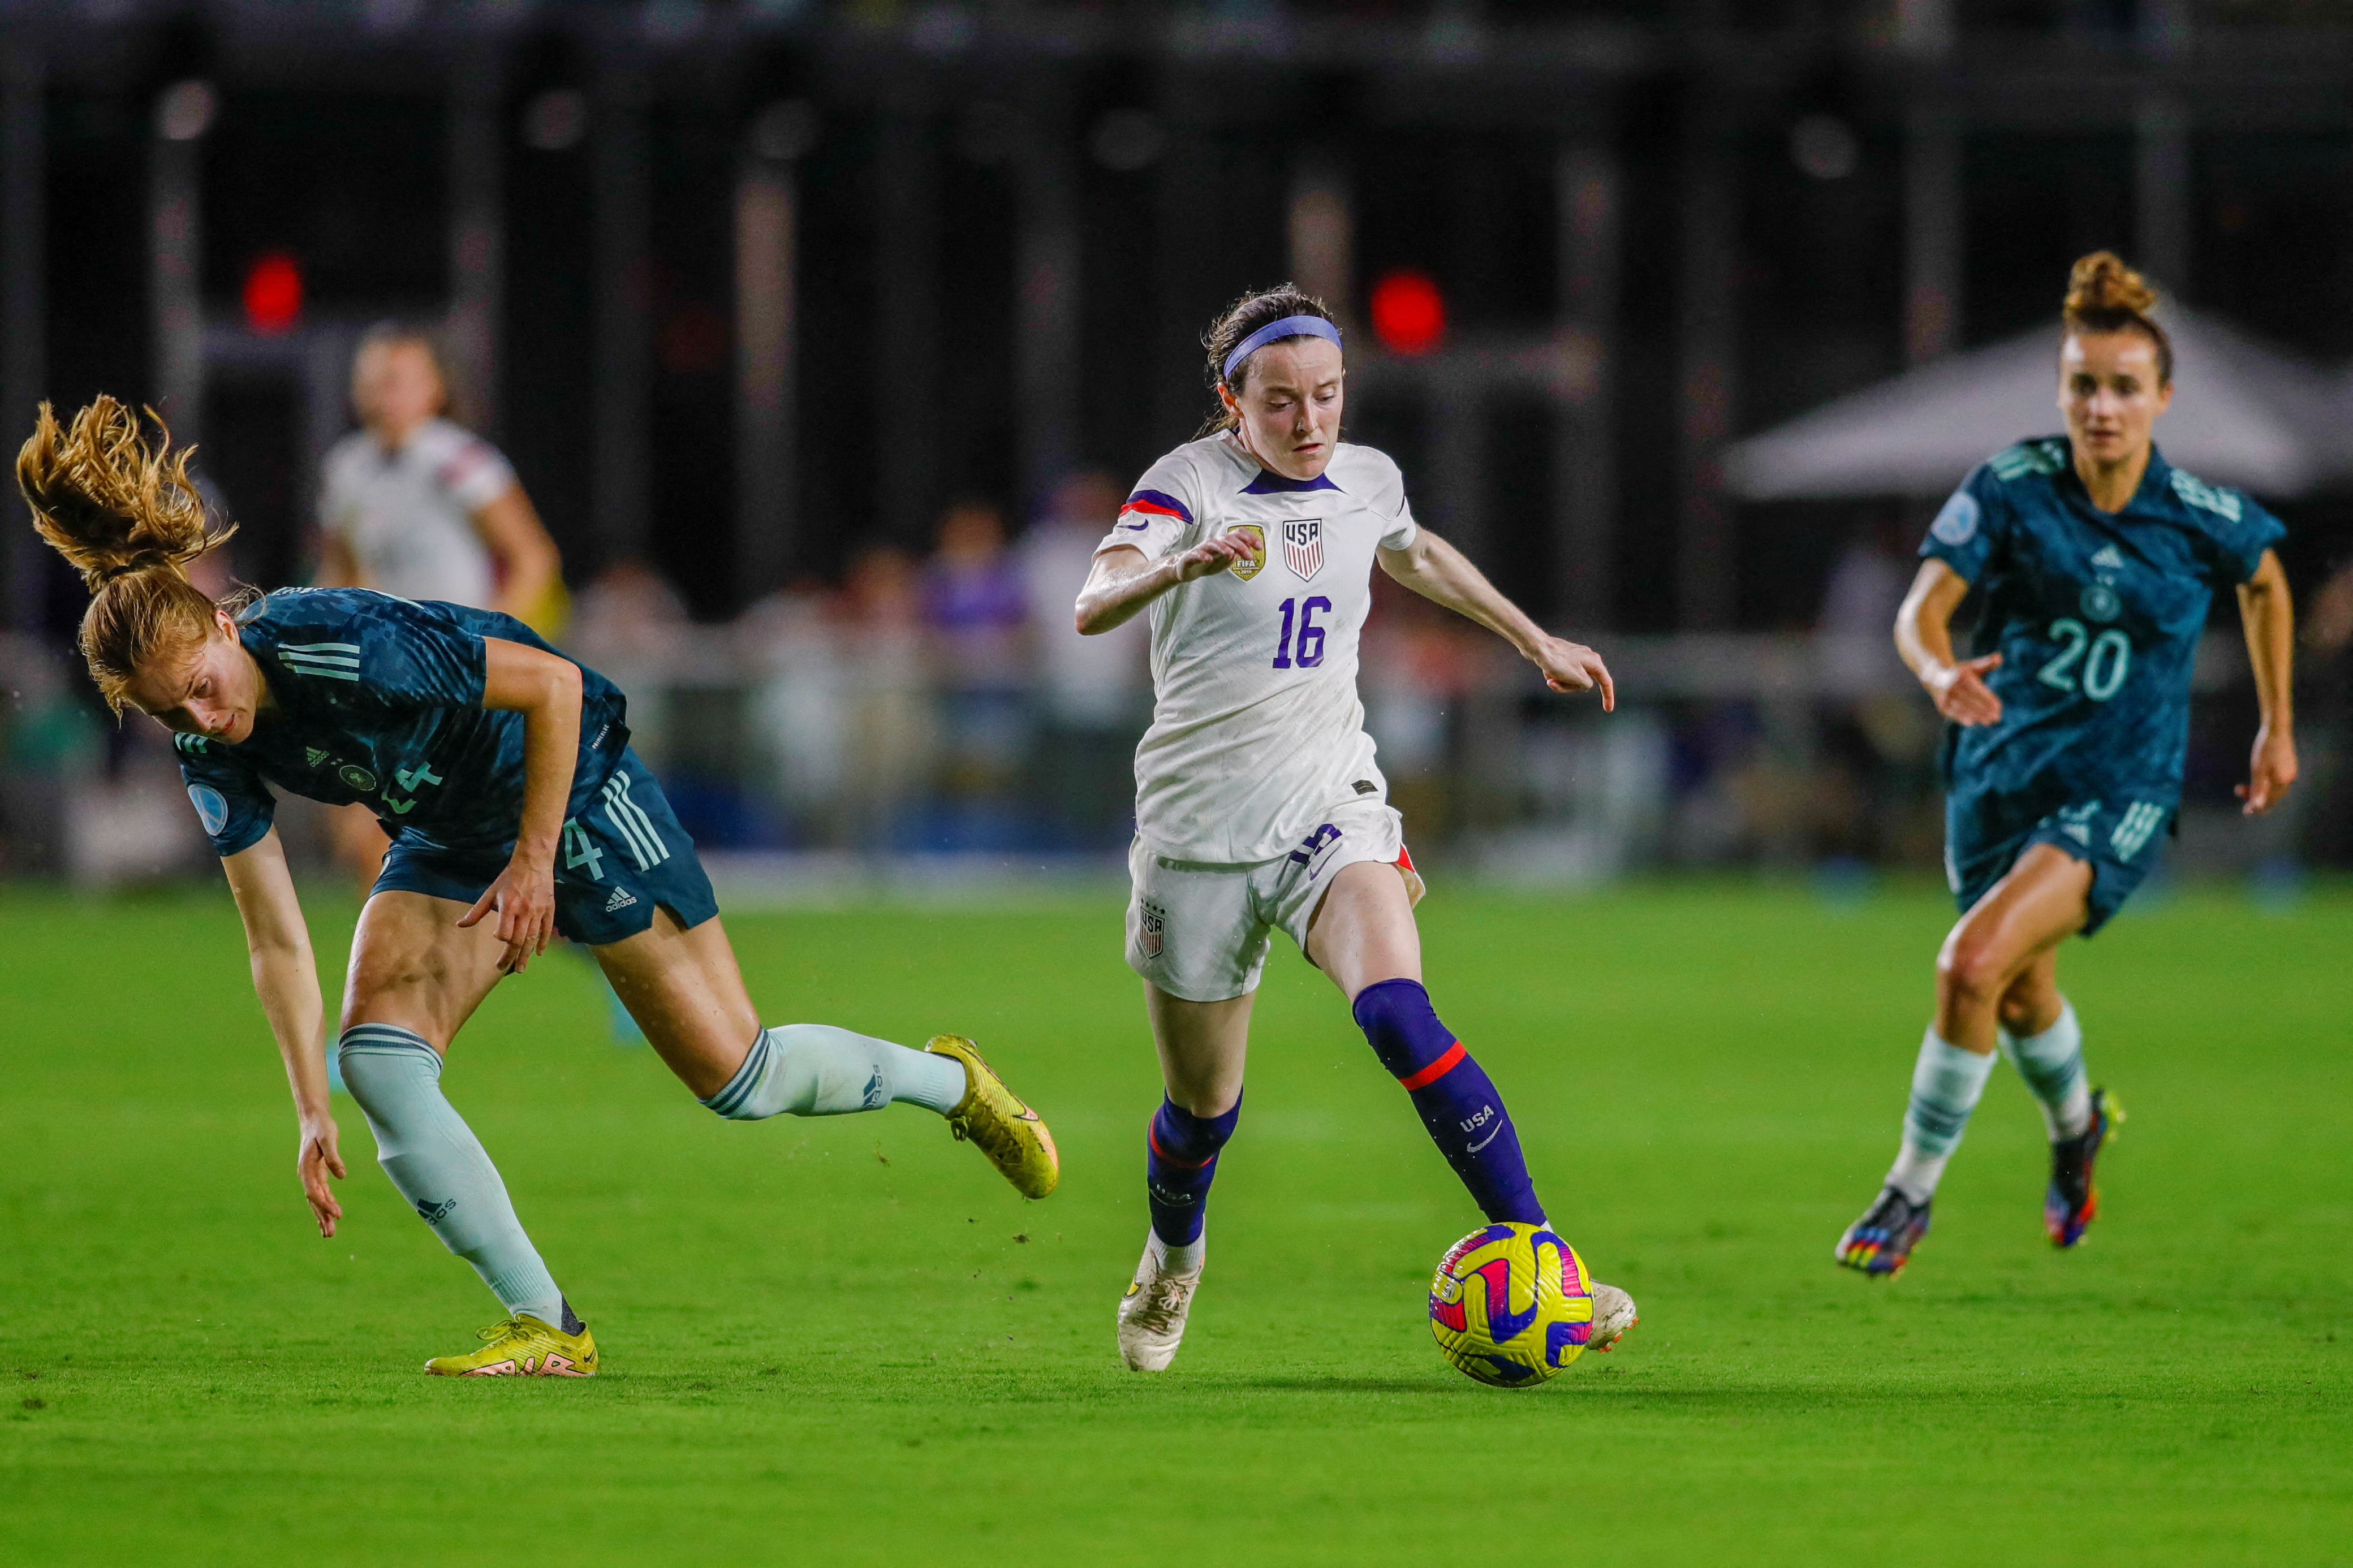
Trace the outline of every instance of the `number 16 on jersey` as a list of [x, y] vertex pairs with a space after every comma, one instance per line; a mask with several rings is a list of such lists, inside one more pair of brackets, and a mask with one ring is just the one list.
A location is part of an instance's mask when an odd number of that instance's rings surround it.
[[1316, 624], [1317, 614], [1328, 614], [1334, 606], [1328, 597], [1317, 595], [1300, 601], [1286, 598], [1280, 606], [1282, 624], [1271, 668], [1284, 670], [1295, 667], [1307, 669], [1320, 666], [1324, 657], [1325, 628]]

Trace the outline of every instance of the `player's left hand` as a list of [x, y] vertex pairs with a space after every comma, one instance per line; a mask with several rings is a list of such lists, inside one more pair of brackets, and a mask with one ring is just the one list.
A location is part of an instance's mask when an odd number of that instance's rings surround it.
[[1599, 654], [1588, 647], [1549, 636], [1542, 637], [1531, 651], [1530, 658], [1543, 674], [1550, 689], [1568, 695], [1599, 689], [1605, 711], [1614, 711], [1614, 682]]
[[2298, 775], [2299, 766], [2292, 734], [2283, 732], [2274, 735], [2267, 725], [2259, 731], [2252, 753], [2249, 783], [2235, 786], [2235, 794], [2242, 802], [2242, 816], [2262, 815], [2281, 802]]
[[328, 1177], [342, 1179], [348, 1173], [338, 1149], [339, 1129], [331, 1116], [322, 1116], [315, 1122], [307, 1119], [301, 1123], [298, 1156], [298, 1175], [322, 1239], [333, 1237], [343, 1212], [328, 1185]]
[[522, 973], [531, 957], [543, 952], [554, 935], [554, 884], [553, 866], [534, 863], [520, 850], [458, 924], [461, 928], [473, 926], [495, 910], [497, 916], [495, 933], [506, 949], [500, 964], [502, 973]]

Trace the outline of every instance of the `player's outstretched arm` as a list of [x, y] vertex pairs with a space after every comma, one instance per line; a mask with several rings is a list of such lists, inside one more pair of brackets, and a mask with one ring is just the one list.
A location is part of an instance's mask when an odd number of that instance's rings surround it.
[[1898, 613], [1894, 634], [1897, 650], [1942, 715], [1965, 727], [1998, 722], [2003, 710], [2000, 700], [1985, 683], [1984, 677], [2002, 664], [2000, 653], [1956, 661], [1948, 631], [1951, 618], [1968, 591], [1969, 584], [1941, 559], [1925, 560]]
[[2294, 616], [2289, 586], [2275, 552], [2266, 550], [2253, 578], [2237, 588], [2244, 632], [2259, 700], [2261, 721], [2253, 749], [2249, 783], [2235, 787], [2245, 815], [2259, 815], [2281, 801], [2298, 775], [2298, 762], [2294, 741], [2292, 700]]
[[1253, 554], [1253, 541], [1246, 536], [1230, 532], [1208, 540], [1190, 550], [1148, 563], [1142, 551], [1122, 544], [1098, 553], [1075, 605], [1075, 626], [1082, 636], [1100, 635], [1124, 623], [1160, 596], [1178, 585], [1226, 569]]
[[311, 942], [279, 836], [273, 827], [259, 842], [222, 861], [247, 933], [253, 982], [284, 1063], [299, 1121], [298, 1175], [322, 1237], [332, 1237], [342, 1212], [329, 1187], [328, 1175], [340, 1179], [347, 1173], [338, 1150], [338, 1130], [330, 1111], [329, 1084], [322, 1047], [322, 1004]]
[[554, 932], [554, 862], [576, 769], [583, 696], [580, 669], [570, 661], [539, 648], [498, 638], [485, 638], [484, 709], [522, 712], [525, 721], [524, 798], [511, 862], [457, 924], [469, 928], [496, 910], [496, 935], [507, 946], [501, 966], [509, 973], [521, 973], [531, 957], [544, 952]]
[[1495, 587], [1461, 552], [1426, 528], [1419, 529], [1413, 542], [1403, 549], [1382, 548], [1377, 553], [1382, 569], [1396, 581], [1425, 597], [1482, 625], [1505, 639], [1540, 669], [1553, 691], [1573, 693], [1599, 689], [1605, 710], [1614, 710], [1614, 682], [1599, 655], [1588, 647], [1548, 635]]

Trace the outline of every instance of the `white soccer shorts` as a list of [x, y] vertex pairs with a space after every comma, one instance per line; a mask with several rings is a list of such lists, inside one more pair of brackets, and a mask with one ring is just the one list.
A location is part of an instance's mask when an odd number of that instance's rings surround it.
[[1205, 1002], [1229, 999], [1256, 990], [1270, 949], [1271, 930], [1282, 929], [1304, 951], [1310, 922], [1334, 877], [1345, 867], [1365, 860], [1394, 865], [1406, 880], [1410, 900], [1418, 902], [1424, 888], [1403, 843], [1401, 816], [1380, 802], [1352, 802], [1337, 808], [1288, 856], [1252, 865], [1219, 865], [1173, 859], [1152, 853], [1139, 838], [1130, 848], [1132, 895], [1127, 912], [1127, 962], [1135, 972], [1161, 990], [1182, 999]]

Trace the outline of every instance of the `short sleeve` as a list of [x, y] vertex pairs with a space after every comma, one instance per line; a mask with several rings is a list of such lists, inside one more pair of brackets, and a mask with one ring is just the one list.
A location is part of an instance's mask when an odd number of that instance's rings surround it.
[[1164, 457], [1148, 470], [1124, 503], [1112, 529], [1096, 547], [1096, 552], [1121, 546], [1134, 547], [1154, 561], [1172, 552], [1195, 523], [1200, 500], [1199, 487], [1192, 466], [1181, 449]]
[[1918, 552], [1921, 558], [1941, 560], [1967, 582], [1979, 581], [2003, 531], [2008, 511], [1999, 479], [1987, 465], [1978, 466], [1944, 504], [1931, 524]]
[[435, 484], [469, 513], [477, 511], [501, 497], [517, 483], [514, 472], [505, 458], [493, 447], [478, 437], [461, 434], [449, 454], [437, 462], [434, 471]]
[[1410, 547], [1419, 536], [1419, 529], [1406, 495], [1402, 474], [1397, 464], [1383, 454], [1380, 464], [1379, 476], [1366, 503], [1385, 527], [1378, 544], [1385, 549], [1400, 551]]
[[183, 733], [174, 735], [175, 751], [186, 792], [216, 854], [225, 858], [249, 848], [268, 833], [274, 820], [275, 798], [256, 773], [227, 748], [206, 737]]
[[2287, 530], [2281, 521], [2239, 491], [2228, 493], [2240, 503], [2238, 518], [2216, 517], [2211, 533], [2218, 548], [2216, 573], [2219, 585], [2236, 586], [2251, 581], [2260, 568], [2263, 555], [2284, 540]]

